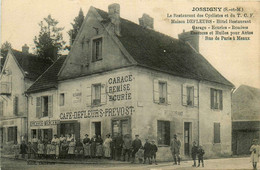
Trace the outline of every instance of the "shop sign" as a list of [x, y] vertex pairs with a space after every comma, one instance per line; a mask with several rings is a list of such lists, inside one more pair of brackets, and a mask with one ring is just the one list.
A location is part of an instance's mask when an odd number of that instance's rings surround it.
[[114, 107], [110, 108], [92, 109], [88, 110], [74, 111], [64, 112], [60, 113], [60, 118], [61, 120], [74, 119], [84, 119], [100, 117], [109, 117], [124, 116], [128, 116], [132, 115], [134, 111], [135, 111], [133, 106], [127, 106], [123, 107]]
[[130, 100], [132, 99], [131, 88], [131, 83], [133, 80], [133, 76], [131, 75], [124, 75], [126, 76], [121, 76], [113, 77], [109, 78], [107, 84], [108, 82], [107, 93], [109, 97], [109, 101], [115, 101]]
[[30, 122], [30, 126], [43, 126], [56, 125], [60, 123], [60, 120], [48, 120], [44, 121], [32, 121]]
[[179, 116], [183, 116], [183, 111], [175, 111], [165, 110], [165, 113], [168, 114], [174, 114]]
[[14, 121], [3, 121], [2, 123], [3, 127], [5, 125], [13, 125], [14, 123]]

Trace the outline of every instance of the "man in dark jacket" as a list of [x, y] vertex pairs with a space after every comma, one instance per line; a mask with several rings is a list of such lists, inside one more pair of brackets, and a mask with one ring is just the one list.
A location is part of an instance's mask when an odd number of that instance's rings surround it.
[[175, 134], [174, 133], [174, 137], [171, 142], [171, 147], [170, 147], [172, 154], [172, 155], [174, 159], [174, 165], [177, 165], [177, 159], [178, 161], [178, 165], [180, 165], [180, 150], [181, 144], [180, 140], [177, 139], [177, 135]]
[[154, 162], [157, 166], [156, 157], [156, 153], [158, 150], [158, 148], [155, 143], [155, 140], [152, 140], [151, 147], [151, 163], [154, 159]]
[[115, 148], [115, 150], [116, 160], [120, 160], [121, 159], [121, 155], [122, 151], [123, 143], [124, 142], [121, 134], [119, 133], [117, 137], [115, 139], [115, 144], [114, 142]]
[[194, 160], [194, 165], [193, 163], [192, 167], [196, 167], [196, 158], [198, 150], [198, 148], [195, 141], [194, 140], [193, 145], [191, 151], [193, 162]]
[[140, 148], [142, 147], [142, 143], [140, 139], [139, 140], [139, 135], [135, 135], [135, 139], [132, 143], [133, 152], [132, 153], [132, 159], [133, 157], [132, 163], [136, 162], [135, 161], [135, 155], [136, 153], [139, 149]]
[[148, 159], [149, 162], [148, 163], [151, 164], [151, 160], [150, 159], [151, 155], [151, 151], [152, 147], [148, 139], [144, 139], [146, 140], [146, 143], [144, 145], [144, 163], [142, 164], [145, 164], [146, 162], [147, 157]]

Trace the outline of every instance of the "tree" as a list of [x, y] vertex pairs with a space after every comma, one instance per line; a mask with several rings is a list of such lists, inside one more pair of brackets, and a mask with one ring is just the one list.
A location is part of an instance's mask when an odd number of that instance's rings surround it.
[[77, 35], [77, 34], [81, 27], [84, 20], [84, 15], [82, 9], [80, 9], [78, 16], [74, 18], [74, 23], [71, 23], [71, 24], [73, 28], [68, 31], [68, 33], [70, 37], [70, 45], [72, 45]]
[[6, 41], [1, 45], [1, 51], [5, 50], [3, 51], [5, 51], [9, 49], [10, 48], [12, 48], [12, 46], [10, 42]]
[[0, 73], [2, 69], [5, 61], [6, 59], [7, 54], [9, 47], [11, 50], [12, 46], [11, 43], [7, 41], [6, 41], [1, 45], [1, 49], [0, 62]]
[[52, 18], [51, 15], [47, 15], [49, 16], [39, 23], [40, 29], [41, 27], [38, 37], [35, 36], [34, 41], [36, 48], [36, 52], [39, 57], [48, 58], [52, 59], [54, 62], [58, 57], [59, 51], [62, 50], [63, 46], [65, 43], [63, 40], [62, 30], [65, 28], [61, 27], [58, 27], [58, 21]]

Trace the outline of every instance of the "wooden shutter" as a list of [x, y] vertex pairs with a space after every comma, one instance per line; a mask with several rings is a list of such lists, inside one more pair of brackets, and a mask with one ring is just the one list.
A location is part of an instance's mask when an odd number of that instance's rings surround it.
[[169, 83], [165, 84], [168, 86], [166, 87], [167, 93], [167, 103], [170, 104], [171, 104], [171, 87]]
[[198, 87], [196, 86], [194, 86], [194, 107], [198, 107], [199, 98], [198, 95], [199, 97], [198, 92]]
[[163, 144], [168, 145], [170, 145], [170, 132], [171, 134], [170, 129], [170, 121], [165, 121], [165, 143]]
[[48, 117], [53, 117], [53, 97], [54, 96], [50, 95], [48, 97]]
[[80, 122], [75, 122], [74, 125], [74, 135], [76, 136], [74, 136], [76, 140], [80, 138]]
[[17, 116], [18, 114], [18, 98], [16, 95], [13, 100], [13, 114]]
[[42, 105], [42, 99], [41, 101], [42, 98], [41, 97], [37, 97], [36, 100], [36, 116], [37, 118], [41, 118], [42, 116], [42, 107], [41, 109]]
[[88, 88], [87, 86], [86, 93], [87, 96], [86, 97], [86, 102], [87, 106], [91, 106], [91, 102], [92, 96], [91, 86], [89, 86]]
[[220, 102], [219, 105], [220, 103], [219, 109], [222, 110], [223, 110], [223, 99], [222, 90], [219, 90], [220, 95], [219, 93], [220, 100], [219, 98]]
[[154, 92], [153, 90], [154, 94], [154, 101], [155, 103], [159, 103], [159, 81], [156, 79], [154, 79]]
[[182, 87], [182, 105], [186, 106], [187, 104], [187, 89], [186, 84], [183, 84]]
[[4, 105], [3, 101], [0, 101], [0, 116], [3, 116], [3, 109]]
[[210, 97], [211, 109], [214, 109], [214, 91], [211, 87], [210, 92]]
[[214, 143], [220, 143], [220, 123], [214, 123]]
[[60, 127], [61, 129], [60, 124], [61, 123], [57, 124], [57, 134], [59, 138], [60, 136]]
[[106, 84], [101, 84], [101, 103], [102, 105], [106, 104], [107, 97], [106, 90]]

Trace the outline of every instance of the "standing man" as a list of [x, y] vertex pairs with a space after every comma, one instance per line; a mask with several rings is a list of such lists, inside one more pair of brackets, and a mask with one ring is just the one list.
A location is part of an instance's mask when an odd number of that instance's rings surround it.
[[115, 150], [116, 154], [115, 152], [116, 158], [116, 160], [121, 160], [121, 155], [122, 151], [123, 143], [124, 142], [121, 134], [119, 132], [118, 135], [115, 139]]
[[142, 143], [140, 139], [139, 140], [139, 135], [135, 135], [135, 139], [132, 143], [133, 152], [132, 153], [132, 160], [133, 158], [132, 163], [136, 162], [135, 161], [135, 155], [137, 151], [138, 153], [139, 148], [143, 147], [142, 146]]
[[174, 133], [174, 137], [171, 142], [171, 149], [170, 147], [174, 160], [174, 165], [177, 165], [177, 158], [178, 160], [178, 165], [180, 165], [180, 150], [181, 144], [180, 140], [177, 139], [177, 135], [175, 134]]

